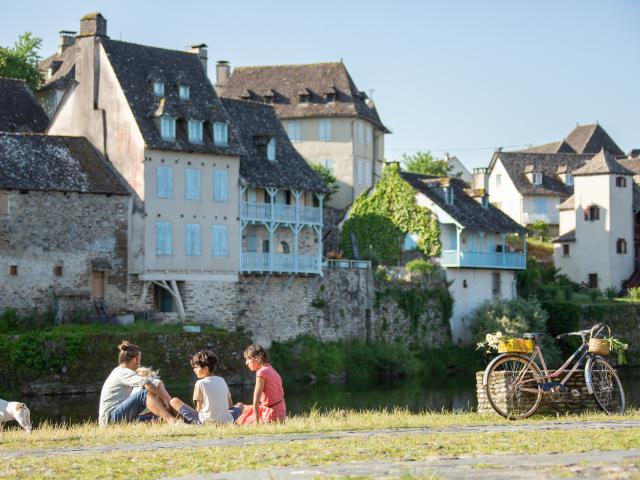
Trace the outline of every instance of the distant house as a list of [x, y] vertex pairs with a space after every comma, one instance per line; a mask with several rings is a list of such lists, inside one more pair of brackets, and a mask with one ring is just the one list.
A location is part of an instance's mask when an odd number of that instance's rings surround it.
[[445, 159], [450, 168], [450, 175], [457, 177], [465, 181], [469, 186], [473, 182], [473, 178], [471, 174], [464, 164], [455, 156], [450, 156], [447, 152], [445, 155]]
[[326, 166], [338, 180], [339, 189], [327, 205], [339, 209], [347, 208], [358, 195], [376, 183], [381, 174], [384, 161], [384, 135], [391, 132], [383, 124], [372, 100], [363, 92], [358, 90], [343, 62], [255, 67], [236, 67], [231, 74], [228, 62], [218, 62], [216, 88], [219, 96], [269, 104], [275, 109], [296, 149], [308, 162]]
[[560, 236], [554, 240], [554, 264], [573, 281], [594, 288], [604, 289], [612, 287], [618, 290], [624, 287], [634, 271], [638, 252], [638, 240], [636, 235], [640, 193], [633, 180], [634, 172], [624, 166], [610, 153], [603, 149], [580, 168], [573, 172], [575, 179], [575, 193], [560, 205]]
[[552, 226], [552, 231], [557, 231], [559, 222], [558, 206], [573, 194], [573, 171], [579, 168], [596, 153], [603, 149], [615, 156], [624, 156], [624, 154], [602, 127], [597, 124], [577, 126], [564, 140], [513, 152], [495, 151], [486, 172], [486, 185], [490, 195], [490, 201], [520, 224], [526, 226], [538, 221], [542, 221]]

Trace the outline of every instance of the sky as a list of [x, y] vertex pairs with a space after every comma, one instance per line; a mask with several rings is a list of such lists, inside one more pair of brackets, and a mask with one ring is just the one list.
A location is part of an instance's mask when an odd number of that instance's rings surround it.
[[386, 160], [398, 160], [404, 152], [430, 151], [439, 158], [447, 152], [458, 157], [469, 168], [487, 166], [495, 148], [515, 149], [561, 140], [578, 124], [599, 122], [625, 152], [640, 145], [640, 0], [427, 1], [329, 0], [314, 2], [279, 0], [194, 1], [136, 0], [66, 0], [62, 2], [23, 0], [5, 4], [0, 17], [0, 46], [11, 46], [20, 34], [29, 31], [43, 40], [41, 54], [44, 58], [56, 50], [59, 30], [79, 30], [79, 18], [87, 12], [100, 11], [108, 22], [108, 35], [114, 39], [174, 49], [186, 49], [190, 44], [205, 43], [209, 46], [209, 75], [215, 75], [214, 61], [223, 59], [235, 66], [310, 63], [343, 60], [358, 88], [372, 95], [384, 124], [394, 133], [386, 137]]

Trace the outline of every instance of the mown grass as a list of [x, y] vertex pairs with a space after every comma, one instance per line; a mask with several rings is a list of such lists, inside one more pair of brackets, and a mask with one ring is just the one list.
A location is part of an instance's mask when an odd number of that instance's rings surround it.
[[[176, 450], [134, 451], [112, 453], [59, 455], [43, 457], [36, 454], [28, 457], [4, 458], [0, 468], [0, 478], [28, 478], [50, 476], [57, 478], [157, 478], [163, 476], [193, 475], [236, 470], [369, 461], [374, 460], [422, 460], [435, 456], [486, 454], [523, 454], [625, 449], [637, 448], [640, 443], [640, 428], [623, 430], [537, 431], [532, 432], [438, 433], [425, 434], [391, 432], [360, 437], [300, 440], [296, 441], [209, 448], [192, 448]], [[121, 442], [134, 441], [136, 436], [122, 436]]]

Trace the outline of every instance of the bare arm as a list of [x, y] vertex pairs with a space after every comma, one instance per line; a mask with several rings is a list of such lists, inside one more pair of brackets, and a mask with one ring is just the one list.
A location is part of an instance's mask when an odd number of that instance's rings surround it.
[[233, 403], [231, 394], [229, 391], [228, 398], [228, 406], [229, 408], [233, 407]]
[[262, 394], [265, 384], [265, 378], [261, 377], [256, 377], [256, 383], [253, 398], [254, 419], [256, 424], [260, 423], [259, 422], [259, 406], [260, 398]]
[[170, 398], [167, 392], [164, 393], [157, 387], [151, 382], [147, 382], [144, 386], [147, 390], [150, 393], [162, 401], [163, 405], [168, 409], [170, 408]]

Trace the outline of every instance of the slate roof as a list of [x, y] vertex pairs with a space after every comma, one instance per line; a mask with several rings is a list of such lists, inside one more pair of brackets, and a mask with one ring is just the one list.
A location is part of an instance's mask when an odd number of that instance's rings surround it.
[[564, 139], [574, 149], [576, 153], [588, 153], [595, 154], [603, 149], [616, 156], [624, 156], [624, 153], [601, 126], [597, 124], [579, 125]]
[[53, 75], [47, 78], [43, 86], [41, 86], [40, 91], [59, 90], [65, 90], [75, 79], [75, 59], [78, 52], [78, 45], [75, 43], [65, 48], [61, 55], [57, 52], [39, 63], [40, 70], [46, 75], [48, 75], [49, 68], [53, 66], [57, 68]]
[[52, 136], [39, 134], [0, 133], [0, 188], [10, 190], [36, 190], [126, 195], [130, 194], [125, 185], [108, 162], [91, 144], [85, 137]]
[[465, 193], [466, 183], [460, 179], [450, 177], [449, 181], [454, 190], [454, 201], [452, 205], [446, 203], [444, 190], [441, 185], [442, 178], [432, 176], [406, 172], [400, 172], [400, 176], [417, 191], [423, 194], [435, 203], [464, 228], [480, 231], [488, 231], [500, 233], [525, 233], [525, 228], [516, 222], [496, 207], [490, 204], [485, 208], [476, 200]]
[[[558, 176], [558, 169], [563, 166], [570, 173], [578, 169], [594, 156], [589, 154], [543, 153], [512, 152], [496, 151], [492, 159], [489, 168], [490, 172], [498, 159], [500, 159], [516, 188], [521, 195], [534, 196], [554, 196], [567, 197], [573, 194], [573, 187], [566, 185]], [[542, 185], [535, 185], [531, 183], [524, 173], [528, 166], [532, 171], [543, 172]]]
[[[299, 189], [307, 191], [324, 192], [329, 191], [318, 175], [312, 169], [292, 145], [286, 132], [274, 109], [270, 106], [246, 101], [223, 98], [222, 102], [224, 107], [233, 119], [234, 124], [238, 131], [244, 146], [244, 154], [240, 156], [240, 174], [241, 180], [245, 185], [254, 186]], [[269, 161], [266, 157], [266, 145], [272, 136], [276, 139], [276, 161]]]
[[559, 210], [574, 210], [575, 206], [575, 195], [572, 195], [559, 205]]
[[633, 176], [634, 173], [620, 164], [616, 159], [614, 155], [602, 149], [602, 150], [580, 168], [573, 172], [573, 176], [601, 175], [605, 174], [626, 175]]
[[[271, 101], [280, 118], [334, 117], [351, 117], [356, 116], [367, 119], [389, 133], [388, 129], [384, 126], [372, 101], [367, 101], [366, 93], [360, 92], [342, 62], [293, 65], [236, 67], [221, 90], [221, 95], [230, 98], [251, 100], [261, 102]], [[300, 94], [308, 95], [308, 102], [300, 102]], [[335, 95], [335, 100], [331, 101], [327, 98], [327, 94]]]
[[49, 120], [42, 107], [38, 104], [25, 81], [16, 79], [0, 77], [0, 131], [9, 132], [44, 132], [48, 125]]
[[619, 164], [623, 166], [625, 168], [632, 171], [635, 175], [640, 175], [640, 157], [635, 157], [637, 158], [631, 158], [621, 159], [617, 160]]
[[530, 153], [576, 153], [575, 151], [566, 141], [562, 140], [563, 141], [554, 142], [542, 145], [531, 147], [527, 149], [520, 151]]
[[552, 243], [560, 243], [575, 242], [576, 240], [575, 229], [573, 229], [556, 238], [552, 240]]

